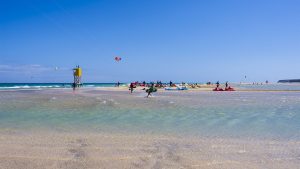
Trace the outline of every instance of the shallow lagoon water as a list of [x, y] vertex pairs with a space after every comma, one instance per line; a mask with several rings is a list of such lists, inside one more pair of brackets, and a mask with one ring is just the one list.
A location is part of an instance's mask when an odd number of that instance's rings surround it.
[[86, 168], [97, 169], [102, 167], [109, 168], [191, 168], [216, 169], [223, 168], [242, 169], [265, 168], [299, 168], [300, 154], [299, 118], [300, 92], [223, 92], [201, 91], [160, 91], [150, 98], [145, 98], [146, 94], [143, 90], [129, 94], [128, 90], [110, 91], [106, 89], [92, 88], [83, 88], [74, 92], [70, 89], [19, 90], [7, 91], [0, 91], [0, 168], [9, 168], [13, 169], [26, 168], [31, 169], [40, 168], [63, 169]]
[[137, 92], [130, 94], [126, 91], [107, 91], [91, 89], [85, 89], [77, 91], [74, 93], [69, 89], [53, 89], [51, 90], [28, 90], [2, 91], [0, 94], [0, 128], [5, 129], [11, 129], [19, 131], [38, 130], [48, 130], [74, 132], [82, 131], [97, 132], [103, 132], [157, 134], [169, 134], [204, 137], [221, 137], [254, 138], [295, 139], [300, 139], [300, 92], [183, 92], [159, 92], [150, 98], [143, 98], [146, 94], [142, 92]]

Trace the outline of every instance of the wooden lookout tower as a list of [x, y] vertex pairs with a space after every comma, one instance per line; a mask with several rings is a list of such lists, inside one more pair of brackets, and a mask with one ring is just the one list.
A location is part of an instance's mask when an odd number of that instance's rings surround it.
[[78, 66], [80, 65], [76, 66], [77, 67], [73, 69], [74, 82], [73, 83], [73, 88], [77, 88], [82, 86], [81, 78], [82, 76], [82, 69]]

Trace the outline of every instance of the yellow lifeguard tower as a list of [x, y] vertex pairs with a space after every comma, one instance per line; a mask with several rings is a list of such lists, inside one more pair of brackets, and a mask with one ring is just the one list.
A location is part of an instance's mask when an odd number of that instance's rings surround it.
[[82, 69], [78, 66], [80, 65], [76, 66], [77, 67], [73, 69], [73, 73], [74, 79], [73, 88], [77, 88], [82, 86], [81, 80], [82, 74]]

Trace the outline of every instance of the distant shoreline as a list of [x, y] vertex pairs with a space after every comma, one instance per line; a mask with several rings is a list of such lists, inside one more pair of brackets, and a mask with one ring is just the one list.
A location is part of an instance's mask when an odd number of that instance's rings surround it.
[[[209, 88], [201, 88], [184, 90], [184, 91], [179, 90], [175, 90], [169, 91], [171, 90], [166, 90], [163, 88], [158, 89], [158, 92], [212, 92], [223, 93], [242, 92], [300, 92], [300, 90], [278, 90], [258, 89], [245, 89], [235, 88], [235, 91], [213, 91], [213, 87]], [[128, 92], [128, 87], [85, 87], [77, 89], [76, 88], [75, 92], [86, 91], [91, 91], [96, 90], [116, 92], [119, 91], [125, 92], [124, 91]], [[8, 89], [2, 90], [0, 88], [0, 92], [7, 92], [26, 91], [38, 91], [42, 90], [47, 91], [45, 90], [53, 91], [57, 90], [59, 91], [63, 90], [72, 91], [74, 90], [71, 88], [21, 88], [17, 89]], [[145, 92], [142, 87], [139, 87], [135, 89], [134, 92]]]

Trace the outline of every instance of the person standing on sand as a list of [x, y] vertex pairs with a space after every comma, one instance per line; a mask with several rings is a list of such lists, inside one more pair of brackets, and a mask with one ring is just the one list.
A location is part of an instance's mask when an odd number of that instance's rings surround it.
[[219, 81], [218, 80], [216, 84], [217, 86], [218, 89], [220, 85]]
[[116, 85], [118, 88], [120, 86], [120, 82], [118, 81]]
[[225, 85], [225, 89], [228, 88], [228, 81], [226, 81]]

